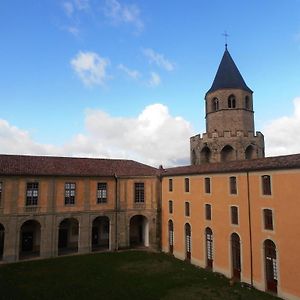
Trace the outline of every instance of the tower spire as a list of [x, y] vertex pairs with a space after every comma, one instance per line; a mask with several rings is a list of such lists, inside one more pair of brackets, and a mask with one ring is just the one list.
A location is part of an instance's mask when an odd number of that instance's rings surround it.
[[222, 35], [224, 36], [225, 42], [225, 50], [227, 50], [227, 46], [228, 46], [227, 42], [229, 35], [226, 30], [225, 30], [223, 34]]

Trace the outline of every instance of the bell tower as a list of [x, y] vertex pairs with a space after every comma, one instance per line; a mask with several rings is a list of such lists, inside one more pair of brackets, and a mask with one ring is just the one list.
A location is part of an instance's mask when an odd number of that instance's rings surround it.
[[246, 84], [231, 56], [226, 45], [224, 53], [212, 85], [205, 95], [206, 131], [202, 136], [197, 135], [190, 138], [191, 164], [200, 164], [214, 162], [228, 161], [258, 158], [264, 157], [264, 138], [262, 133], [258, 132], [255, 133], [254, 122], [253, 99], [253, 92]]

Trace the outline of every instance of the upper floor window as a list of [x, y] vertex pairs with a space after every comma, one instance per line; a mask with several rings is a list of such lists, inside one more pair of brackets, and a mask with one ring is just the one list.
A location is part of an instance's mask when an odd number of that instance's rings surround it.
[[169, 179], [168, 184], [169, 182], [169, 187], [168, 185], [169, 189], [169, 192], [172, 192], [173, 190], [173, 179]]
[[0, 204], [1, 206], [2, 194], [2, 182], [0, 182]]
[[238, 223], [238, 207], [234, 206], [231, 206], [231, 223], [235, 225], [238, 225], [239, 221]]
[[97, 186], [97, 201], [98, 205], [100, 203], [106, 203], [107, 201], [107, 183], [98, 183]]
[[245, 108], [247, 109], [251, 109], [250, 103], [250, 99], [249, 96], [245, 96]]
[[262, 181], [262, 191], [263, 195], [271, 195], [271, 177], [268, 175], [264, 175], [261, 177]]
[[170, 215], [171, 214], [173, 213], [173, 201], [171, 200], [169, 200], [168, 205]]
[[185, 202], [185, 216], [190, 216], [190, 203], [189, 202]]
[[135, 183], [135, 203], [144, 203], [145, 191], [144, 183]]
[[212, 103], [212, 111], [214, 112], [219, 110], [219, 102], [218, 98], [213, 98]]
[[76, 183], [65, 183], [65, 205], [71, 205], [75, 204], [75, 197], [76, 187]]
[[263, 210], [264, 224], [264, 228], [268, 230], [273, 230], [273, 214], [271, 209], [265, 209]]
[[209, 204], [205, 204], [205, 216], [206, 220], [211, 220], [211, 205]]
[[236, 177], [233, 176], [229, 178], [230, 186], [230, 194], [237, 194], [237, 181]]
[[234, 95], [230, 95], [228, 98], [228, 108], [235, 108], [236, 106], [236, 99]]
[[185, 192], [189, 192], [190, 190], [190, 183], [189, 178], [185, 178]]
[[36, 182], [29, 182], [27, 183], [26, 198], [26, 206], [37, 205], [38, 203], [38, 185], [40, 185]]
[[205, 180], [205, 193], [211, 193], [211, 184], [210, 179], [211, 178], [207, 177], [203, 180]]

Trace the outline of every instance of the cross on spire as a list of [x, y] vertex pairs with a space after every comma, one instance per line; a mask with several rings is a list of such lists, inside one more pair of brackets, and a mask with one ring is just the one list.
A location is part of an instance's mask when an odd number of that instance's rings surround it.
[[225, 47], [227, 51], [227, 39], [229, 35], [229, 33], [228, 35], [226, 29], [222, 35], [224, 36], [225, 40]]

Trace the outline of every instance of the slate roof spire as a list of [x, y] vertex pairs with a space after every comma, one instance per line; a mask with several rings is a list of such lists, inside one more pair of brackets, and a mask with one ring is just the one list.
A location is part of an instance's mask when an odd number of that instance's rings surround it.
[[227, 43], [225, 46], [225, 51], [224, 53], [218, 69], [212, 85], [210, 89], [208, 90], [207, 94], [215, 91], [221, 89], [229, 89], [231, 88], [236, 89], [240, 89], [253, 93], [253, 92], [246, 84], [244, 80], [232, 58], [227, 48]]

